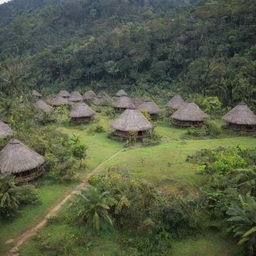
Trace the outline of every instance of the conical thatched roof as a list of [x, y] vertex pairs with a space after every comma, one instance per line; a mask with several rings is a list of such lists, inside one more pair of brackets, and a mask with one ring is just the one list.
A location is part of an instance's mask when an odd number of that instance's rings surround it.
[[40, 166], [45, 162], [44, 157], [40, 155], [16, 139], [11, 139], [8, 144], [4, 147], [0, 153], [0, 173], [16, 173], [23, 172], [29, 170], [31, 170]]
[[70, 97], [70, 93], [69, 92], [65, 90], [61, 90], [57, 95], [58, 96], [66, 98], [69, 98]]
[[96, 114], [96, 112], [91, 109], [87, 104], [83, 103], [80, 104], [75, 106], [71, 111], [69, 116], [72, 118], [89, 117], [90, 117]]
[[98, 95], [93, 99], [93, 104], [96, 105], [104, 105], [105, 100], [102, 96]]
[[38, 100], [34, 105], [36, 108], [41, 110], [46, 113], [51, 113], [53, 110], [53, 108], [44, 101], [42, 100]]
[[57, 96], [53, 98], [49, 100], [48, 99], [48, 103], [53, 106], [68, 105], [69, 103], [67, 98], [59, 97], [61, 96]]
[[32, 90], [32, 95], [38, 97], [42, 97], [42, 94], [35, 90]]
[[143, 110], [149, 113], [150, 114], [158, 114], [162, 111], [161, 110], [158, 106], [154, 101], [148, 99], [148, 100], [143, 103], [137, 107], [139, 108], [137, 109]]
[[235, 107], [231, 110], [225, 115], [224, 115], [222, 119], [227, 122], [230, 123], [242, 125], [256, 125], [256, 116], [245, 103], [241, 103]]
[[181, 107], [185, 102], [180, 95], [175, 95], [167, 104], [167, 106], [173, 109], [177, 109], [176, 110], [180, 108], [178, 107]]
[[120, 97], [116, 102], [114, 105], [115, 108], [132, 109], [136, 108], [135, 107], [135, 106], [132, 101], [129, 97], [123, 96], [124, 97]]
[[95, 98], [96, 96], [95, 92], [91, 90], [88, 90], [90, 91], [85, 92], [83, 96], [83, 98], [86, 102], [86, 100], [91, 100]]
[[115, 130], [126, 131], [142, 131], [149, 130], [153, 128], [152, 124], [150, 123], [140, 111], [133, 109], [126, 109], [120, 116], [120, 117], [112, 122], [111, 127], [115, 129]]
[[83, 100], [83, 98], [81, 94], [77, 91], [73, 91], [75, 92], [72, 92], [70, 98], [69, 96], [69, 101], [74, 102], [79, 102]]
[[136, 107], [137, 107], [143, 103], [143, 99], [142, 101], [141, 99], [136, 97], [137, 98], [132, 98], [132, 101], [135, 106]]
[[9, 136], [12, 136], [13, 134], [13, 130], [5, 123], [1, 121], [0, 122], [0, 137], [1, 139], [5, 138]]
[[124, 96], [128, 96], [128, 94], [122, 89], [120, 90], [116, 93], [116, 96], [120, 97]]
[[173, 113], [171, 117], [174, 119], [182, 121], [203, 121], [208, 118], [207, 114], [204, 113], [199, 107], [199, 106], [194, 103], [186, 103]]

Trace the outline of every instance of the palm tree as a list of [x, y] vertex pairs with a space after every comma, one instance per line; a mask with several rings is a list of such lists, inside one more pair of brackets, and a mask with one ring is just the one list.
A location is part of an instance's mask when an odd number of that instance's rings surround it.
[[79, 195], [78, 205], [77, 205], [79, 209], [78, 212], [77, 217], [79, 221], [85, 223], [93, 228], [93, 230], [97, 231], [97, 232], [107, 227], [108, 226], [113, 226], [113, 223], [110, 216], [108, 212], [110, 200], [109, 199], [109, 193], [107, 192], [100, 193], [95, 187], [91, 186], [87, 186], [86, 188], [82, 189]]
[[228, 220], [231, 226], [230, 230], [234, 233], [234, 236], [239, 238], [239, 244], [245, 245], [249, 252], [248, 256], [249, 255], [256, 255], [256, 203], [255, 198], [248, 194], [245, 196], [239, 196], [239, 203], [235, 202], [231, 206], [228, 210], [227, 213], [230, 217]]

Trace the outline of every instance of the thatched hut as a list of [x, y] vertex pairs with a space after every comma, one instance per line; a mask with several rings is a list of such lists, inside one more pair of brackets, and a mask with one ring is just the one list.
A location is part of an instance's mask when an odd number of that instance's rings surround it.
[[129, 97], [123, 96], [124, 97], [120, 97], [116, 102], [115, 104], [114, 102], [114, 106], [115, 110], [119, 111], [123, 111], [127, 109], [135, 109], [135, 106], [132, 101]]
[[89, 101], [93, 100], [96, 96], [95, 92], [91, 90], [90, 90], [86, 92], [85, 92], [83, 96], [83, 100], [87, 102], [88, 101]]
[[152, 120], [154, 120], [158, 118], [161, 111], [161, 110], [157, 104], [153, 101], [150, 99], [146, 99], [145, 102], [138, 106], [138, 109], [141, 110], [146, 111], [150, 116]]
[[96, 112], [90, 108], [87, 104], [83, 103], [79, 103], [81, 104], [76, 105], [71, 111], [69, 115], [69, 118], [70, 116], [72, 122], [77, 123], [75, 124], [87, 123], [91, 121], [93, 116], [97, 113]]
[[93, 100], [93, 102], [92, 103], [97, 106], [101, 106], [105, 104], [104, 103], [105, 99], [100, 95], [97, 95]]
[[167, 104], [167, 106], [171, 113], [172, 112], [173, 112], [179, 109], [185, 102], [180, 95], [175, 95]]
[[7, 124], [0, 120], [0, 139], [4, 139], [5, 138], [13, 135], [13, 131]]
[[135, 97], [136, 98], [132, 98], [132, 101], [136, 108], [144, 102], [142, 99]]
[[57, 96], [65, 98], [69, 98], [70, 97], [70, 93], [66, 90], [61, 90], [57, 95]]
[[225, 115], [224, 115], [222, 119], [227, 123], [227, 128], [234, 130], [245, 131], [255, 131], [256, 129], [256, 116], [246, 104], [242, 102], [231, 110]]
[[49, 100], [48, 101], [49, 104], [55, 107], [63, 105], [68, 105], [69, 103], [68, 99], [66, 98], [64, 98], [60, 96], [57, 96]]
[[120, 116], [120, 117], [112, 122], [111, 127], [116, 130], [112, 133], [112, 136], [123, 138], [137, 138], [135, 139], [145, 138], [150, 136], [150, 133], [153, 127], [152, 125], [139, 110], [131, 109], [126, 109]]
[[199, 106], [194, 103], [186, 103], [173, 113], [171, 117], [174, 123], [175, 124], [179, 126], [185, 127], [196, 126], [201, 126], [205, 121], [208, 117], [199, 107]]
[[119, 90], [116, 94], [117, 97], [129, 96], [128, 95], [122, 88], [121, 90]]
[[35, 90], [32, 90], [32, 95], [36, 97], [40, 97], [38, 98], [42, 97], [42, 94]]
[[51, 113], [53, 110], [53, 108], [44, 101], [42, 100], [38, 100], [34, 105], [36, 108], [46, 113]]
[[44, 157], [34, 151], [16, 139], [11, 139], [7, 145], [1, 150], [0, 155], [0, 174], [14, 174], [18, 182], [22, 182], [22, 183], [30, 181], [38, 177], [43, 174], [44, 170], [43, 165], [45, 161]]
[[77, 91], [73, 91], [75, 92], [72, 92], [69, 98], [69, 102], [74, 103], [78, 103], [83, 101], [83, 96]]

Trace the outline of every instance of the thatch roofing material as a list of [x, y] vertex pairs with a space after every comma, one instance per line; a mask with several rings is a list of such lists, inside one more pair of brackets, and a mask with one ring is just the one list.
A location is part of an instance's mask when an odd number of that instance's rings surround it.
[[120, 97], [124, 96], [128, 96], [128, 94], [122, 89], [120, 90], [116, 93], [116, 96]]
[[65, 90], [61, 90], [57, 95], [58, 96], [66, 98], [69, 98], [70, 97], [70, 93], [69, 92]]
[[137, 107], [143, 103], [143, 102], [144, 101], [139, 98], [132, 98], [132, 101], [135, 106], [136, 107]]
[[123, 96], [124, 97], [120, 97], [114, 105], [115, 108], [132, 109], [136, 108], [135, 107], [135, 106], [132, 101], [129, 97]]
[[227, 122], [230, 123], [242, 125], [256, 125], [256, 116], [245, 103], [241, 103], [235, 107], [231, 110], [225, 115], [224, 115], [222, 119]]
[[69, 103], [67, 98], [60, 97], [62, 96], [58, 96], [56, 97], [55, 97], [48, 101], [49, 104], [55, 106], [66, 105], [70, 104]]
[[105, 101], [105, 99], [101, 96], [100, 95], [96, 96], [93, 100], [93, 104], [95, 105], [99, 105], [97, 106], [102, 105], [103, 105]]
[[90, 108], [87, 104], [83, 103], [80, 104], [75, 106], [73, 110], [72, 110], [69, 115], [72, 119], [73, 118], [90, 117], [96, 114], [96, 112]]
[[0, 122], [0, 137], [1, 139], [5, 138], [9, 136], [12, 136], [13, 134], [13, 130], [5, 123], [1, 121]]
[[23, 172], [29, 170], [31, 170], [40, 166], [45, 162], [44, 157], [40, 155], [16, 139], [11, 139], [7, 145], [1, 150], [0, 155], [0, 173], [18, 173]]
[[177, 109], [176, 110], [180, 108], [185, 102], [180, 95], [175, 95], [167, 104], [167, 106], [173, 109]]
[[182, 121], [203, 121], [208, 118], [207, 114], [204, 113], [199, 107], [199, 106], [194, 103], [186, 103], [176, 111], [173, 113], [171, 117], [174, 119]]
[[96, 96], [95, 92], [91, 90], [88, 90], [90, 91], [85, 92], [83, 96], [83, 98], [86, 102], [86, 100], [91, 100], [95, 98]]
[[32, 90], [32, 95], [38, 97], [42, 97], [42, 94], [35, 90]]
[[111, 127], [115, 129], [115, 130], [126, 131], [142, 131], [149, 130], [153, 128], [152, 124], [150, 123], [140, 111], [133, 109], [126, 109], [120, 116], [120, 117], [112, 122]]
[[73, 91], [75, 92], [72, 92], [70, 98], [69, 96], [69, 101], [74, 102], [79, 102], [83, 100], [83, 98], [81, 94], [77, 91]]
[[41, 110], [46, 113], [51, 113], [53, 110], [53, 108], [44, 101], [42, 100], [38, 100], [34, 105], [37, 109]]
[[147, 100], [149, 101], [146, 101], [140, 105], [139, 104], [138, 109], [143, 110], [149, 113], [150, 114], [158, 114], [162, 111], [161, 110], [155, 102], [150, 100], [151, 101]]

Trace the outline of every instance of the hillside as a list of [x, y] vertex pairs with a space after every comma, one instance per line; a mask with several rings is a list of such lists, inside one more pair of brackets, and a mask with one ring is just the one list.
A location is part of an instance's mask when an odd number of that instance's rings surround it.
[[245, 1], [241, 0], [177, 1], [173, 0], [135, 1], [100, 0], [62, 1], [38, 1], [32, 2], [26, 1], [29, 7], [29, 12], [24, 9], [12, 8], [14, 3], [9, 3], [0, 7], [0, 13], [5, 11], [8, 7], [13, 11], [1, 18], [0, 41], [0, 57], [2, 61], [2, 72], [8, 67], [22, 63], [22, 67], [26, 69], [26, 75], [21, 75], [22, 81], [28, 86], [51, 91], [56, 91], [63, 87], [72, 89], [77, 88], [93, 88], [97, 90], [104, 89], [112, 91], [121, 85], [128, 90], [147, 91], [159, 94], [161, 90], [167, 90], [173, 92], [180, 91], [184, 93], [199, 93], [205, 95], [216, 95], [226, 104], [233, 104], [243, 100], [252, 103], [255, 93], [256, 47], [255, 49], [256, 8], [254, 0]]

